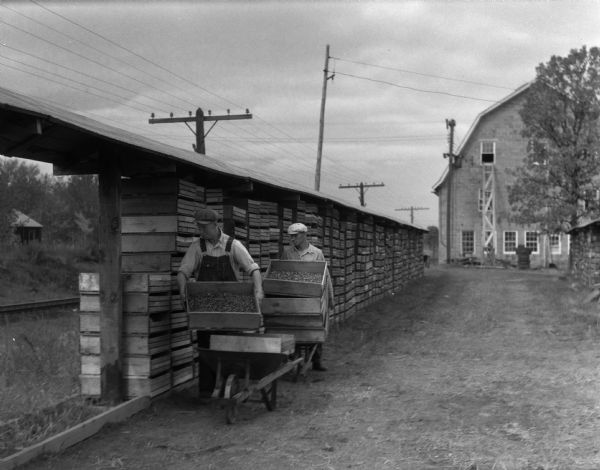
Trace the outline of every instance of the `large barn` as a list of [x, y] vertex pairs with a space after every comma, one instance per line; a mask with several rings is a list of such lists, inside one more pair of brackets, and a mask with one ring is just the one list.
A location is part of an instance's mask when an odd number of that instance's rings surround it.
[[567, 267], [569, 251], [569, 236], [561, 233], [542, 234], [535, 224], [519, 224], [514, 221], [508, 199], [508, 186], [514, 179], [506, 171], [522, 165], [527, 154], [528, 140], [521, 135], [523, 124], [519, 113], [530, 85], [525, 84], [503, 99], [482, 112], [472, 124], [467, 134], [455, 152], [458, 156], [458, 164], [450, 171], [446, 170], [433, 190], [439, 196], [439, 258], [441, 262], [451, 262], [467, 258], [475, 258], [484, 262], [498, 259], [514, 265], [518, 263], [517, 249], [520, 245], [529, 250], [531, 267], [541, 267], [553, 264], [558, 267]]
[[80, 278], [81, 304], [81, 385], [83, 394], [100, 397], [109, 402], [117, 402], [125, 397], [153, 396], [193, 378], [195, 373], [193, 352], [186, 314], [181, 307], [175, 276], [183, 255], [195, 236], [194, 211], [201, 206], [210, 206], [222, 215], [225, 230], [243, 242], [264, 272], [271, 259], [278, 257], [286, 240], [282, 234], [290, 222], [303, 222], [310, 228], [311, 242], [322, 248], [330, 266], [335, 298], [332, 322], [341, 322], [414, 279], [423, 275], [423, 228], [396, 219], [392, 217], [353, 206], [334, 197], [263, 173], [257, 168], [245, 170], [207, 156], [165, 145], [4, 89], [0, 89], [0, 154], [52, 163], [56, 174], [97, 174], [99, 178], [99, 228], [101, 263], [98, 273], [83, 274]]

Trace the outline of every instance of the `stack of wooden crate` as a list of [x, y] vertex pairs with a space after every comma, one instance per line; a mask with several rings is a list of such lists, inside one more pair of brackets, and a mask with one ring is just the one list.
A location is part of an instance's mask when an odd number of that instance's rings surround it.
[[294, 335], [296, 343], [322, 343], [326, 340], [328, 325], [328, 294], [325, 275], [327, 267], [327, 262], [319, 262], [272, 260], [263, 281], [263, 288], [266, 296], [262, 303], [262, 310], [266, 333], [281, 333]]

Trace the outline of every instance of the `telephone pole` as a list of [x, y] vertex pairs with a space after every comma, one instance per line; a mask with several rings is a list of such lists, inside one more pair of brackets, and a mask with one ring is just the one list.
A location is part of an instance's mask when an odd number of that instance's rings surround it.
[[409, 210], [410, 212], [411, 224], [415, 223], [414, 222], [414, 211], [421, 210], [429, 210], [429, 208], [427, 207], [417, 207], [411, 206], [407, 208], [399, 208], [394, 210], [399, 211], [405, 211]]
[[364, 198], [366, 191], [369, 187], [380, 187], [385, 186], [384, 183], [378, 183], [366, 184], [362, 182], [354, 185], [339, 185], [339, 189], [343, 189], [354, 188], [359, 189], [359, 198], [361, 206], [365, 207], [366, 205]]
[[[196, 153], [205, 154], [205, 138], [217, 123], [218, 121], [227, 120], [252, 119], [252, 115], [247, 108], [245, 114], [235, 115], [231, 115], [227, 109], [227, 115], [213, 116], [212, 117], [210, 109], [208, 112], [208, 116], [206, 116], [201, 108], [197, 108], [195, 116], [192, 116], [191, 110], [188, 117], [173, 117], [172, 112], [170, 118], [154, 118], [154, 114], [153, 112], [148, 124], [173, 123], [185, 123], [196, 136], [196, 144], [191, 145]], [[204, 122], [210, 122], [214, 120], [214, 123], [205, 134], [204, 130]], [[195, 122], [196, 126], [195, 132], [189, 125], [190, 122]]]
[[319, 130], [318, 150], [315, 177], [315, 190], [320, 191], [320, 181], [321, 165], [323, 141], [324, 125], [325, 107], [327, 86], [327, 82], [329, 79], [333, 80], [335, 74], [328, 76], [329, 52], [329, 44], [326, 47], [326, 55], [324, 69], [324, 74], [322, 92], [322, 96], [320, 113]]
[[451, 202], [453, 178], [453, 170], [459, 165], [459, 155], [455, 155], [453, 152], [454, 148], [454, 128], [456, 124], [454, 119], [446, 119], [446, 128], [450, 129], [449, 134], [449, 152], [444, 154], [444, 158], [448, 158], [447, 192], [446, 223], [446, 244], [447, 264], [451, 264], [451, 216], [452, 206]]

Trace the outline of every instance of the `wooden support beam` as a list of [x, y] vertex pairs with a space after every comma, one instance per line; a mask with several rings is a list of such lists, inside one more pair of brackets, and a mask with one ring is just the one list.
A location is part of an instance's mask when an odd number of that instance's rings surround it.
[[121, 342], [122, 332], [122, 298], [120, 270], [121, 266], [121, 235], [120, 216], [121, 174], [118, 155], [113, 151], [107, 150], [101, 153], [99, 177], [99, 210], [100, 276], [100, 332], [101, 398], [104, 402], [114, 405], [121, 402], [123, 397], [122, 382]]

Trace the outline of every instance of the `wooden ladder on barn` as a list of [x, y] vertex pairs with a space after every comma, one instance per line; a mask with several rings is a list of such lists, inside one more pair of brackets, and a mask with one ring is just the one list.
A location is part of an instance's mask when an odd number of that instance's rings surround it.
[[481, 195], [482, 199], [482, 264], [495, 264], [496, 243], [495, 188], [495, 174], [494, 165], [483, 163], [483, 177]]

